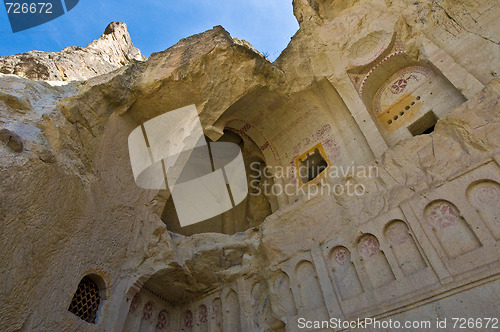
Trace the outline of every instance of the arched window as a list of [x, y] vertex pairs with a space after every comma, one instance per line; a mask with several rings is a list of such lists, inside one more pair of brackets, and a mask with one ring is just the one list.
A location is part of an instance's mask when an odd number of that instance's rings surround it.
[[488, 180], [483, 180], [485, 181], [476, 182], [470, 185], [467, 190], [467, 197], [469, 201], [476, 209], [483, 220], [486, 224], [490, 232], [496, 240], [500, 240], [500, 184], [494, 181]]
[[170, 317], [169, 313], [165, 310], [162, 310], [158, 315], [157, 319], [156, 330], [164, 330], [164, 329], [169, 327], [170, 325]]
[[97, 276], [93, 275], [88, 275], [83, 277], [79, 284], [68, 309], [67, 310], [86, 322], [95, 324], [100, 304], [103, 302], [101, 291], [105, 289], [103, 280]]
[[317, 320], [328, 320], [329, 316], [325, 303], [318, 275], [314, 266], [310, 261], [302, 260], [296, 265], [295, 272], [302, 308], [302, 312], [313, 312]]
[[346, 300], [357, 296], [364, 292], [356, 269], [351, 259], [351, 253], [346, 247], [338, 246], [331, 250], [329, 257], [330, 264], [332, 271], [335, 286], [342, 300]]
[[183, 319], [182, 323], [183, 323], [185, 329], [182, 330], [188, 331], [192, 331], [193, 325], [193, 314], [191, 310], [187, 309], [186, 309], [184, 313]]
[[213, 331], [217, 332], [221, 332], [223, 329], [223, 319], [222, 306], [222, 302], [220, 298], [217, 298], [213, 300], [212, 305], [212, 319], [214, 319], [215, 320], [214, 329]]
[[428, 223], [446, 255], [451, 258], [459, 256], [468, 253], [482, 245], [471, 227], [454, 204], [445, 200], [436, 200], [427, 205], [424, 212], [427, 219]]
[[199, 330], [197, 331], [206, 332], [207, 332], [209, 328], [208, 319], [208, 310], [206, 306], [202, 304], [202, 305], [199, 306], [198, 315]]
[[297, 315], [297, 309], [291, 288], [289, 276], [284, 272], [280, 271], [274, 282], [274, 288], [278, 295], [279, 301], [281, 306], [280, 307], [284, 309], [288, 315], [292, 316]]
[[417, 271], [424, 269], [426, 265], [413, 237], [410, 233], [408, 226], [403, 220], [394, 220], [385, 225], [384, 234], [396, 259], [401, 270], [406, 277]]
[[395, 277], [384, 253], [380, 248], [378, 239], [373, 235], [369, 234], [365, 234], [358, 240], [358, 251], [373, 288], [376, 289], [388, 284], [393, 281]]

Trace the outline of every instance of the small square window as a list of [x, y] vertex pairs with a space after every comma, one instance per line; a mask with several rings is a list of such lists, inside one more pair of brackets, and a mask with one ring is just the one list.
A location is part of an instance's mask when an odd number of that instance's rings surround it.
[[408, 125], [408, 129], [413, 136], [416, 136], [424, 134], [429, 134], [433, 132], [438, 119], [435, 115], [433, 111], [430, 111], [424, 115], [409, 126]]
[[298, 176], [302, 184], [305, 184], [310, 182], [317, 178], [322, 172], [328, 168], [329, 164], [324, 155], [323, 149], [320, 143], [309, 151], [296, 159], [296, 164]]

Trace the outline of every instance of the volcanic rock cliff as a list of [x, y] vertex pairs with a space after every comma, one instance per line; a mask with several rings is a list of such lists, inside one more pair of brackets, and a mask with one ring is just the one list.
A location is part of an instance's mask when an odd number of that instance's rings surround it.
[[142, 61], [146, 59], [137, 48], [133, 45], [125, 23], [111, 22], [99, 39], [93, 41], [85, 47], [71, 46], [57, 52], [47, 52], [35, 51], [9, 56], [0, 57], [0, 73], [7, 74], [13, 74], [34, 80], [66, 81], [77, 80], [83, 80], [110, 72], [122, 66], [129, 64], [134, 61]]

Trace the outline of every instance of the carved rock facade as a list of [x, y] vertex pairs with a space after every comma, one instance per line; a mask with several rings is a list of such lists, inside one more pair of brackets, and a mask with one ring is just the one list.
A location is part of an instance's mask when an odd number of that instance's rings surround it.
[[[2, 330], [171, 331], [298, 331], [298, 318], [316, 320], [369, 318], [409, 320], [455, 317], [492, 317], [500, 313], [500, 255], [500, 136], [499, 23], [500, 6], [494, 0], [468, 1], [350, 1], [296, 0], [293, 7], [301, 28], [274, 64], [219, 27], [182, 40], [168, 50], [86, 81], [58, 84], [7, 75], [0, 76], [0, 121], [5, 131], [0, 146], [2, 241], [0, 326]], [[188, 229], [177, 229], [168, 192], [139, 189], [133, 180], [126, 139], [134, 128], [160, 114], [195, 103], [206, 135], [212, 140], [226, 139], [241, 142], [246, 161], [257, 160], [272, 171], [262, 182], [303, 189], [252, 197], [213, 224], [196, 225]], [[356, 165], [378, 170], [373, 178], [347, 174], [334, 178], [319, 174], [278, 173], [278, 169], [295, 169], [307, 159], [331, 168]], [[67, 310], [78, 292], [100, 298], [95, 323], [86, 322]], [[364, 195], [316, 195], [310, 190], [339, 184], [364, 185]], [[78, 290], [81, 280], [85, 277], [89, 289]]]

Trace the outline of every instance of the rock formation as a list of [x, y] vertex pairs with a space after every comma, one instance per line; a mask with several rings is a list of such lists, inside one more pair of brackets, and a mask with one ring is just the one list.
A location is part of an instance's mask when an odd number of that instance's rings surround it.
[[112, 22], [106, 28], [103, 35], [99, 39], [95, 40], [85, 47], [76, 46], [68, 47], [59, 52], [50, 52], [32, 51], [11, 56], [0, 57], [0, 73], [7, 74], [13, 74], [33, 80], [67, 81], [80, 80], [85, 80], [95, 76], [105, 74], [136, 61], [142, 61], [146, 59], [132, 42], [125, 23]]
[[[299, 331], [302, 319], [314, 321], [363, 319], [367, 317], [405, 321], [491, 317], [499, 313], [500, 231], [500, 80], [496, 78], [500, 61], [499, 5], [495, 0], [458, 1], [346, 0], [340, 1], [294, 0], [294, 11], [301, 28], [274, 64], [220, 27], [185, 39], [144, 61], [129, 41], [122, 45], [119, 32], [111, 33], [117, 44], [106, 42], [107, 33], [83, 50], [65, 50], [47, 65], [48, 54], [31, 58], [52, 68], [42, 75], [12, 65], [20, 56], [3, 58], [0, 71], [24, 75], [0, 75], [0, 206], [1, 238], [0, 329], [7, 331], [62, 331], [83, 330], [114, 331]], [[169, 191], [140, 189], [133, 180], [127, 137], [136, 127], [164, 113], [195, 104], [206, 136], [211, 141], [225, 140], [241, 144], [248, 173], [249, 163], [257, 161], [268, 169], [269, 177], [260, 178], [259, 189], [270, 183], [281, 190], [248, 196], [243, 203], [212, 222], [179, 228]], [[96, 72], [79, 67], [81, 52], [90, 56], [89, 68], [103, 55], [110, 56]], [[311, 164], [328, 166], [323, 172], [298, 172], [299, 167]], [[69, 80], [87, 80], [66, 83], [58, 68], [65, 68]], [[114, 24], [116, 32], [124, 25]], [[322, 327], [315, 330], [341, 330]]]

